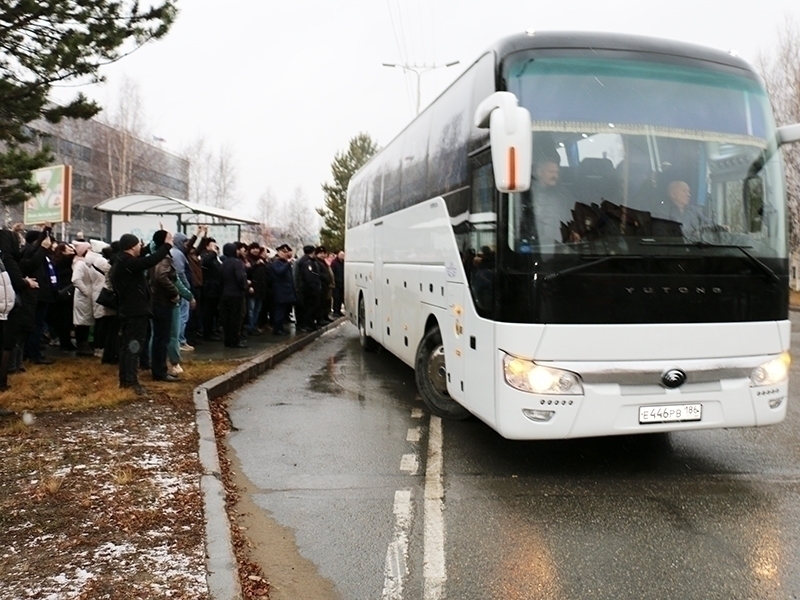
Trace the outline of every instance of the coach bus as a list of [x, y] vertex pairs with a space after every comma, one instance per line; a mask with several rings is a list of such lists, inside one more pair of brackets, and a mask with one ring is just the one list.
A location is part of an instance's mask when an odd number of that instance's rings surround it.
[[789, 357], [787, 204], [780, 145], [800, 140], [800, 124], [776, 128], [765, 88], [755, 69], [733, 54], [674, 41], [599, 33], [527, 32], [500, 40], [351, 178], [347, 202], [345, 306], [365, 348], [383, 347], [413, 368], [421, 397], [434, 415], [457, 419], [474, 415], [509, 439], [565, 438], [774, 424], [784, 419], [787, 410]]

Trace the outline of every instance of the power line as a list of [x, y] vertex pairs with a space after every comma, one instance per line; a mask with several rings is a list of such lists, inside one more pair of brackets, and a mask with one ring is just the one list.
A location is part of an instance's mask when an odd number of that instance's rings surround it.
[[408, 64], [382, 63], [383, 66], [388, 67], [395, 67], [403, 69], [404, 73], [410, 72], [415, 74], [417, 79], [416, 102], [416, 114], [419, 114], [420, 110], [420, 97], [421, 75], [438, 68], [447, 68], [459, 64], [459, 61], [454, 61], [449, 63], [437, 65], [436, 64], [424, 65], [426, 64], [419, 65], [415, 64], [411, 65]]

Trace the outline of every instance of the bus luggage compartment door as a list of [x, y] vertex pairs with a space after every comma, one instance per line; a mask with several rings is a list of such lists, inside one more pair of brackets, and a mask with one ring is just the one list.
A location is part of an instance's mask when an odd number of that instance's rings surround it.
[[461, 283], [447, 282], [447, 294], [448, 306], [446, 322], [442, 324], [442, 339], [445, 347], [448, 388], [450, 396], [459, 401], [463, 401], [464, 396], [465, 354], [464, 340], [465, 300], [465, 286]]

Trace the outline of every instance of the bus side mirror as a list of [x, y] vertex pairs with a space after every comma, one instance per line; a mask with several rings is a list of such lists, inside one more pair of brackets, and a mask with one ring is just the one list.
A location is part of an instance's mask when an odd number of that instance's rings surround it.
[[791, 124], [793, 125], [787, 125], [776, 129], [778, 146], [795, 142], [800, 141], [800, 124]]
[[495, 92], [482, 101], [476, 110], [474, 123], [479, 128], [489, 128], [493, 167], [496, 187], [501, 192], [524, 192], [530, 188], [532, 163], [532, 141], [531, 118], [528, 110], [519, 106], [516, 96], [509, 92]]

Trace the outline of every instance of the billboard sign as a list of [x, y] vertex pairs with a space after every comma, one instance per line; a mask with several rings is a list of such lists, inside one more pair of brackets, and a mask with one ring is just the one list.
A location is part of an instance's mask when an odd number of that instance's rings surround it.
[[24, 205], [24, 224], [29, 225], [41, 224], [47, 222], [68, 222], [71, 217], [72, 168], [68, 165], [56, 165], [33, 171], [33, 180], [41, 186], [41, 191], [30, 198]]

